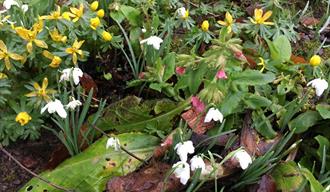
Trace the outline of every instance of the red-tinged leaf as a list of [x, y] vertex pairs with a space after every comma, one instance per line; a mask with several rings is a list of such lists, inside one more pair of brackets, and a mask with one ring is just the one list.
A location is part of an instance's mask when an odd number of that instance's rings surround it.
[[212, 128], [214, 127], [214, 123], [212, 122], [208, 123], [204, 123], [205, 116], [206, 114], [205, 112], [201, 113], [197, 112], [197, 110], [193, 107], [187, 111], [180, 116], [188, 123], [188, 125], [195, 133], [200, 134], [204, 134], [207, 130]]
[[245, 55], [246, 59], [249, 64], [250, 68], [254, 69], [255, 67], [256, 69], [257, 63], [252, 57], [251, 57], [247, 55]]
[[290, 60], [296, 64], [303, 64], [308, 63], [302, 56], [298, 56], [292, 55], [291, 56]]
[[80, 79], [80, 82], [83, 88], [87, 93], [93, 88], [93, 97], [96, 97], [98, 90], [97, 84], [95, 82], [91, 76], [86, 73], [83, 73], [83, 75]]

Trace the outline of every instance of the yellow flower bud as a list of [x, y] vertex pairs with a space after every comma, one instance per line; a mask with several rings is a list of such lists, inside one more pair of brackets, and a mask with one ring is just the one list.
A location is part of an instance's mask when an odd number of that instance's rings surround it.
[[52, 60], [51, 64], [48, 65], [53, 68], [58, 68], [62, 61], [62, 59], [60, 57], [56, 56], [54, 56]]
[[20, 123], [21, 126], [23, 126], [27, 124], [31, 119], [32, 121], [32, 117], [26, 112], [21, 112], [16, 116], [15, 121], [19, 123]]
[[202, 30], [205, 32], [207, 32], [209, 29], [209, 22], [206, 20], [204, 20], [201, 26]]
[[104, 10], [103, 9], [99, 9], [101, 10], [97, 11], [97, 15], [99, 18], [103, 18], [105, 14]]
[[312, 56], [310, 60], [310, 64], [314, 67], [320, 65], [321, 61], [321, 57], [319, 55], [315, 55], [313, 56]]
[[105, 31], [103, 31], [102, 34], [102, 38], [106, 41], [111, 41], [112, 40], [112, 36], [109, 32]]
[[90, 7], [92, 11], [96, 11], [98, 9], [99, 3], [98, 1], [94, 1], [90, 6]]
[[100, 19], [97, 17], [93, 18], [91, 18], [90, 21], [90, 26], [93, 30], [97, 30], [96, 29], [100, 24]]

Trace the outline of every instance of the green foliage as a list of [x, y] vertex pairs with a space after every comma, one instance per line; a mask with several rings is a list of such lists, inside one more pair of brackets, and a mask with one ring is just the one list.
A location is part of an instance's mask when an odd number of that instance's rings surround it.
[[297, 165], [294, 161], [291, 161], [287, 162], [283, 162], [276, 166], [272, 172], [272, 175], [276, 183], [277, 190], [280, 190], [284, 192], [295, 191], [296, 191], [301, 188], [304, 182], [304, 178]]

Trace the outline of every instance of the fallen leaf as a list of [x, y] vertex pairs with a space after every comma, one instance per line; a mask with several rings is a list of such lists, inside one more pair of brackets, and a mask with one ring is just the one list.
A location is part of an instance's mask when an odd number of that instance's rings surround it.
[[313, 17], [303, 17], [300, 22], [305, 26], [313, 26], [317, 25], [320, 21], [317, 19]]
[[193, 107], [188, 110], [189, 111], [184, 112], [181, 116], [188, 124], [188, 125], [195, 133], [199, 134], [203, 134], [209, 129], [210, 129], [214, 127], [214, 122], [204, 123], [204, 121], [206, 114], [205, 112], [201, 113], [197, 112], [197, 110]]
[[91, 76], [86, 73], [83, 73], [83, 75], [80, 79], [80, 82], [83, 88], [87, 93], [93, 88], [93, 97], [96, 97], [98, 90], [97, 84], [95, 82]]
[[302, 64], [309, 63], [301, 56], [296, 56], [292, 54], [290, 58], [290, 60], [296, 64]]

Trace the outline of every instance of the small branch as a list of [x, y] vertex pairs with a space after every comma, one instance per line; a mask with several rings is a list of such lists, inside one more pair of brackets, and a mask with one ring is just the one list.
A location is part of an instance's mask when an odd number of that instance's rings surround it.
[[[120, 145], [120, 149], [127, 153], [127, 154], [140, 161], [144, 163], [144, 164], [148, 164], [148, 162], [143, 159], [142, 159], [138, 157], [134, 154], [128, 151], [127, 149]], [[96, 130], [103, 134], [104, 135], [109, 138], [111, 138], [111, 136], [110, 136], [101, 129], [94, 125], [90, 124], [88, 125], [90, 125]]]
[[38, 175], [32, 171], [27, 168], [22, 164], [13, 156], [5, 149], [4, 149], [2, 145], [0, 143], [0, 150], [4, 153], [11, 159], [19, 166], [23, 169], [29, 173], [33, 176], [44, 182], [49, 185], [57, 189], [68, 192], [73, 192], [74, 190], [64, 188], [64, 187], [57, 185], [53, 183]]
[[[92, 96], [92, 100], [93, 100], [97, 102], [101, 102], [101, 101], [93, 97]], [[83, 93], [79, 93], [83, 96], [86, 97], [87, 97], [89, 96]]]

